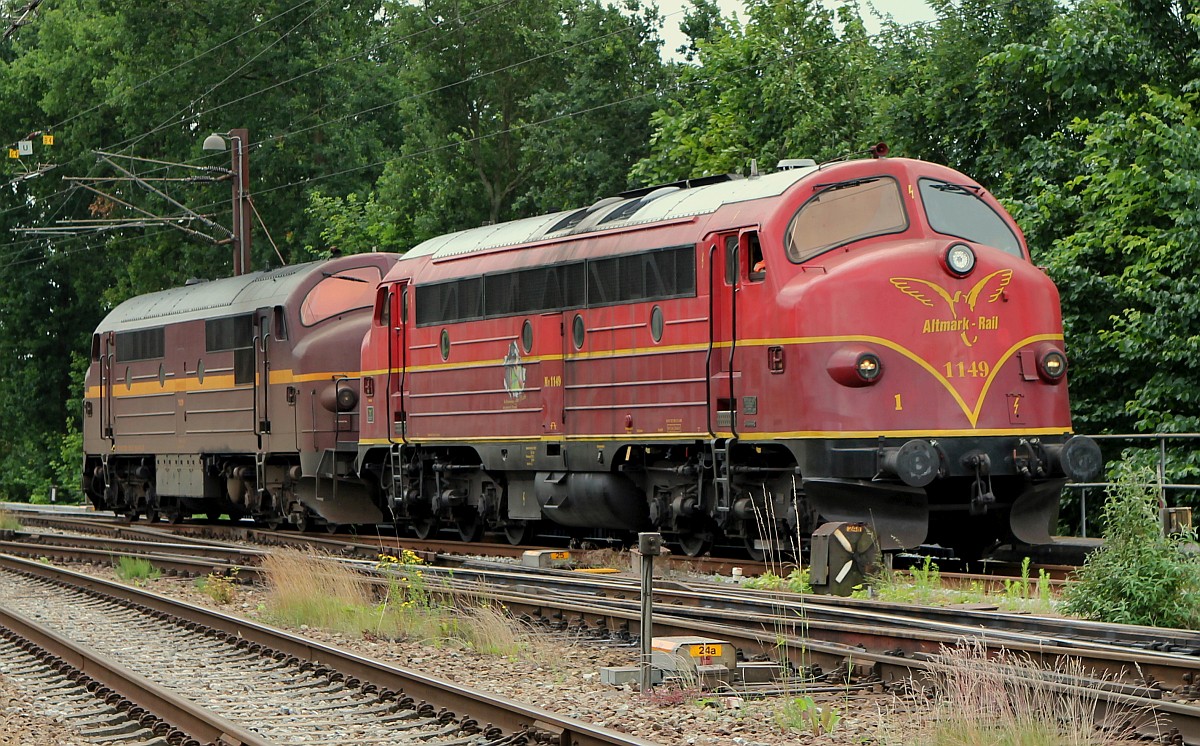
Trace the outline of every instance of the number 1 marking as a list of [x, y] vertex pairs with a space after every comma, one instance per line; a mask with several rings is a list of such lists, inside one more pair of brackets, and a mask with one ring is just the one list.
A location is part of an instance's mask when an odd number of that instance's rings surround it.
[[903, 408], [901, 398], [901, 394], [895, 394], [895, 411], [902, 411]]

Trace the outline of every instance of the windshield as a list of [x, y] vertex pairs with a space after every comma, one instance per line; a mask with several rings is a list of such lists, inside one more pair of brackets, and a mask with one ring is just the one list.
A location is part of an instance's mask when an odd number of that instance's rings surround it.
[[786, 235], [786, 249], [792, 262], [802, 262], [823, 252], [851, 242], [873, 236], [904, 231], [908, 225], [898, 183], [893, 179], [885, 177], [871, 177], [824, 185], [822, 190], [802, 206], [792, 220]]
[[381, 273], [378, 267], [369, 266], [342, 270], [336, 273], [329, 274], [310, 290], [300, 309], [301, 322], [307, 327], [352, 309], [372, 307], [376, 288], [381, 279]]
[[979, 197], [981, 188], [975, 185], [956, 184], [930, 179], [919, 179], [919, 187], [926, 214], [930, 225], [935, 231], [993, 247], [1018, 257], [1023, 256], [1019, 240], [999, 214]]

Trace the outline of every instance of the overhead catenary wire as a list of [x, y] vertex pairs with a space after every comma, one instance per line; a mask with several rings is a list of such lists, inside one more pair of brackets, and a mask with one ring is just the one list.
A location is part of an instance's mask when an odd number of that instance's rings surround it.
[[[558, 114], [535, 121], [457, 141], [320, 175], [297, 180], [265, 189], [256, 190], [256, 194], [261, 195], [299, 186], [304, 186], [340, 176], [424, 156], [466, 143], [480, 141], [532, 128], [544, 126], [554, 122], [625, 104], [652, 96], [664, 95], [692, 86], [704, 85], [715, 82], [722, 77], [739, 74], [758, 66], [750, 64], [737, 69], [720, 71], [716, 77], [681, 82], [639, 93], [619, 100]], [[605, 39], [615, 34], [627, 32], [628, 26], [618, 30], [530, 57], [522, 62], [512, 63], [484, 73], [478, 73], [426, 91], [418, 92], [386, 104], [381, 104], [306, 127], [265, 138], [252, 145], [257, 146], [306, 132], [318, 127], [334, 124], [458, 85], [474, 81]], [[890, 34], [890, 29], [878, 33], [839, 41], [838, 45], [871, 40]], [[23, 243], [30, 247], [44, 246], [45, 240], [35, 238], [20, 242], [0, 243], [0, 246], [18, 247]], [[31, 262], [42, 261], [42, 257], [22, 258], [15, 257], [0, 266], [5, 268]], [[929, 21], [904, 25], [900, 28], [927, 26]], [[513, 0], [502, 0], [489, 8], [500, 7]], [[199, 211], [218, 206], [224, 202], [205, 205]], [[71, 190], [65, 190], [51, 196], [70, 195]], [[269, 90], [283, 83], [275, 83], [261, 90]], [[84, 239], [83, 235], [64, 240]], [[351, 55], [341, 61], [355, 58]], [[228, 104], [223, 104], [213, 109], [221, 108]], [[418, 34], [403, 37], [409, 39]], [[0, 210], [1, 215], [9, 210]]]

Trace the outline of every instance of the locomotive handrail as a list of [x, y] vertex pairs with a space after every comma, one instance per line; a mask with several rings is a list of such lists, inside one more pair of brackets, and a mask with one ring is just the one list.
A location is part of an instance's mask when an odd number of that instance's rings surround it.
[[[1160, 511], [1168, 511], [1167, 490], [1173, 490], [1184, 492], [1200, 492], [1200, 484], [1190, 484], [1174, 483], [1166, 481], [1166, 444], [1168, 440], [1200, 440], [1200, 433], [1108, 433], [1088, 436], [1096, 440], [1157, 441], [1158, 457], [1156, 468], [1157, 479], [1153, 482], [1134, 484], [1139, 487], [1154, 487], [1158, 490]], [[1116, 482], [1098, 482], [1069, 483], [1064, 487], [1080, 490], [1080, 528], [1082, 537], [1087, 537], [1086, 495], [1088, 489], [1102, 488], [1107, 489], [1116, 486]]]

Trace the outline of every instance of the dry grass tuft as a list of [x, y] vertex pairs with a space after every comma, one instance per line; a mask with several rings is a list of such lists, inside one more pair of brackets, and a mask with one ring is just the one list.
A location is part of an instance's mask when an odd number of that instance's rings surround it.
[[263, 557], [262, 567], [268, 583], [267, 612], [271, 620], [286, 626], [298, 627], [302, 625], [356, 635], [373, 628], [372, 598], [366, 579], [353, 569], [331, 558], [294, 549], [279, 549]]
[[1007, 652], [992, 658], [978, 641], [969, 641], [944, 650], [934, 660], [931, 671], [938, 709], [936, 718], [920, 743], [930, 746], [1097, 746], [1120, 740], [1100, 730], [1098, 719], [1098, 691], [1094, 688], [1063, 688], [1055, 682], [1087, 675], [1078, 659], [1063, 659], [1055, 669], [1042, 668], [1025, 656]]
[[266, 606], [268, 619], [283, 626], [319, 628], [352, 636], [412, 640], [436, 646], [451, 645], [472, 649], [483, 654], [554, 662], [555, 656], [546, 652], [531, 629], [511, 617], [504, 608], [475, 601], [453, 603], [442, 599], [444, 594], [432, 592], [419, 565], [402, 563], [397, 557], [384, 557], [377, 567], [390, 573], [390, 579], [377, 600], [371, 582], [353, 568], [330, 557], [284, 548], [264, 558], [263, 569], [269, 585]]
[[611, 548], [593, 549], [574, 553], [579, 567], [584, 568], [612, 568], [623, 571], [629, 571], [632, 567], [632, 561], [629, 552]]

